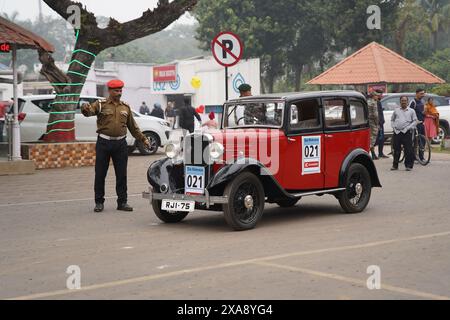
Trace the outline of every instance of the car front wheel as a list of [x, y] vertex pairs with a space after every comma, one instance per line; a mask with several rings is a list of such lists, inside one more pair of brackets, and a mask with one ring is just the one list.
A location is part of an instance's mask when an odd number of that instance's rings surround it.
[[147, 138], [150, 144], [150, 147], [145, 146], [141, 141], [136, 142], [136, 145], [139, 151], [142, 155], [152, 155], [156, 153], [158, 149], [160, 144], [159, 142], [159, 138], [155, 133], [151, 132], [145, 132], [144, 134]]
[[341, 206], [344, 211], [348, 213], [358, 213], [363, 211], [366, 207], [370, 199], [372, 186], [371, 183], [371, 179], [368, 171], [365, 166], [358, 163], [354, 163], [349, 167], [346, 178], [345, 184], [346, 190], [340, 192], [338, 198]]
[[172, 212], [164, 210], [161, 209], [161, 205], [162, 201], [160, 200], [153, 200], [152, 203], [152, 207], [157, 217], [162, 221], [166, 223], [177, 223], [183, 220], [188, 214], [187, 212], [180, 212], [176, 211]]
[[224, 217], [230, 227], [237, 231], [248, 230], [254, 228], [261, 217], [264, 209], [265, 197], [263, 186], [257, 177], [253, 174], [249, 172], [244, 172], [236, 177], [234, 180], [229, 183], [225, 189], [224, 195], [228, 198], [228, 203], [223, 205]]

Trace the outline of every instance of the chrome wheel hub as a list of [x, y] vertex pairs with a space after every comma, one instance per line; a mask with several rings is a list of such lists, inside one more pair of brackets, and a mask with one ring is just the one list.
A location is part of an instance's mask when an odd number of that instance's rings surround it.
[[357, 195], [361, 195], [363, 192], [363, 187], [361, 183], [357, 183], [355, 186], [355, 191]]
[[245, 208], [250, 210], [253, 209], [254, 205], [254, 201], [252, 196], [249, 195], [244, 198], [244, 204]]

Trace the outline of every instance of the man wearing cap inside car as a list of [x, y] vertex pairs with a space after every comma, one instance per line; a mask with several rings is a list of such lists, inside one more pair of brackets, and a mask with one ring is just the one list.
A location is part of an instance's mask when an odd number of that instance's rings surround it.
[[109, 98], [105, 100], [99, 100], [91, 104], [87, 103], [82, 106], [82, 112], [85, 117], [97, 116], [97, 129], [98, 137], [96, 147], [95, 181], [94, 185], [95, 195], [95, 212], [102, 212], [104, 208], [105, 194], [105, 180], [111, 157], [114, 165], [116, 180], [116, 190], [118, 198], [117, 203], [117, 210], [126, 211], [133, 211], [132, 207], [127, 204], [127, 170], [128, 152], [126, 139], [127, 127], [136, 140], [142, 141], [148, 148], [150, 145], [148, 139], [141, 132], [134, 119], [130, 106], [124, 102], [120, 100], [124, 83], [120, 80], [112, 80], [107, 83], [109, 95]]

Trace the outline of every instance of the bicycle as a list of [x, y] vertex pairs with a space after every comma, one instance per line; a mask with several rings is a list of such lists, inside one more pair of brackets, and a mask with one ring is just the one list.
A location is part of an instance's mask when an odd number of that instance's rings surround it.
[[[418, 133], [418, 129], [413, 129], [413, 147], [415, 158], [421, 165], [425, 166], [429, 164], [431, 160], [431, 145], [428, 139], [423, 135]], [[403, 162], [405, 158], [405, 154], [403, 150], [403, 146], [402, 146], [399, 160], [399, 164]], [[394, 155], [394, 140], [392, 137], [391, 142], [391, 154]]]

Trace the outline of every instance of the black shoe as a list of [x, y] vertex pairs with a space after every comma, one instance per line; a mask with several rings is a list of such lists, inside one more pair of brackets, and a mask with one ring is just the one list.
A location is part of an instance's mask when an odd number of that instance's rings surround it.
[[101, 203], [96, 203], [94, 210], [94, 212], [102, 212], [104, 209], [104, 205]]
[[133, 211], [133, 208], [126, 203], [122, 203], [124, 204], [119, 204], [117, 208], [117, 210], [130, 212]]
[[389, 170], [393, 171], [397, 171], [398, 169], [398, 167], [393, 167]]
[[381, 158], [385, 159], [390, 158], [388, 156], [383, 154], [384, 155], [380, 155], [379, 158]]
[[407, 167], [406, 166], [406, 171], [412, 171], [414, 169]]

